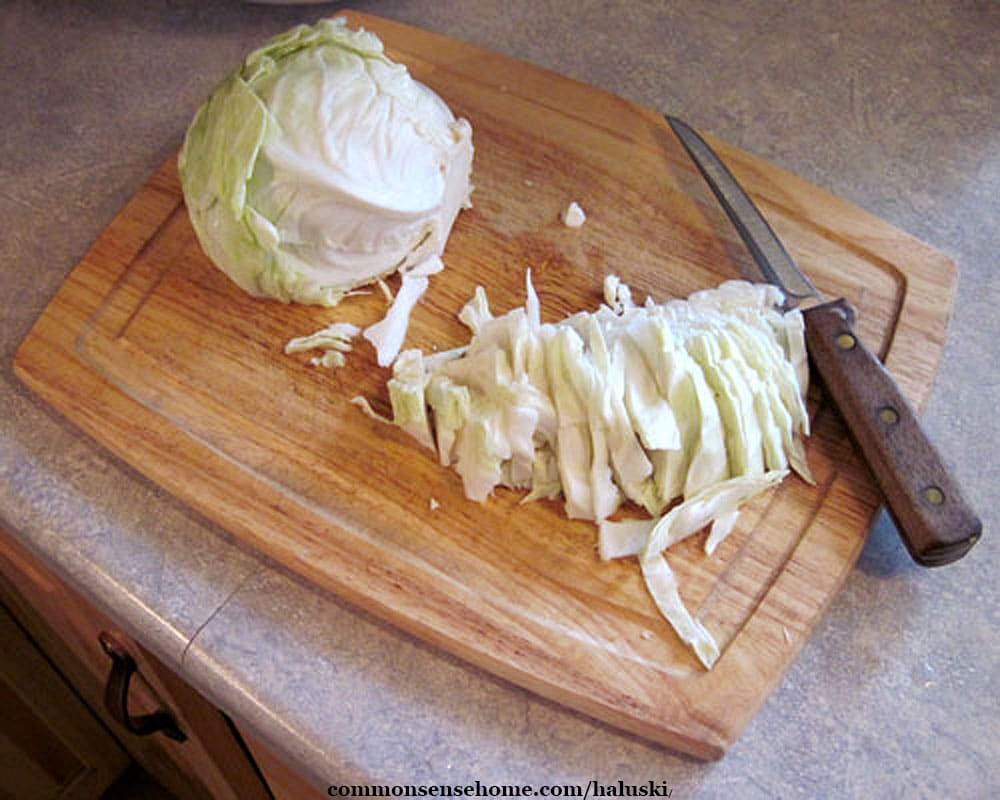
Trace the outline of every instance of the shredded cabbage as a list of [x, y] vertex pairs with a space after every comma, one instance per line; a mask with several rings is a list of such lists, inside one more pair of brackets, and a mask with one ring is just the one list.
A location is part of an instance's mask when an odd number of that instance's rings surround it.
[[346, 362], [344, 354], [352, 351], [351, 340], [359, 334], [360, 330], [356, 325], [344, 322], [334, 322], [324, 328], [306, 336], [294, 338], [287, 343], [284, 349], [285, 354], [290, 354], [313, 350], [323, 350], [322, 355], [313, 357], [310, 362], [313, 366], [321, 366], [331, 368], [344, 366]]
[[[556, 323], [544, 323], [528, 271], [525, 306], [495, 317], [481, 286], [459, 315], [473, 335], [467, 347], [423, 357], [416, 349], [399, 355], [389, 387], [394, 422], [436, 452], [440, 464], [457, 469], [467, 497], [483, 503], [499, 486], [527, 490], [523, 502], [561, 497], [567, 517], [596, 521], [601, 559], [637, 557], [648, 589], [658, 609], [707, 668], [720, 656], [712, 635], [685, 608], [664, 551], [681, 540], [710, 527], [704, 550], [710, 555], [734, 528], [742, 505], [775, 486], [793, 469], [810, 481], [801, 437], [808, 433], [803, 381], [802, 316], [780, 311], [781, 295], [774, 287], [731, 281], [681, 300], [635, 306], [628, 286], [612, 275], [604, 281], [605, 304], [593, 312], [581, 312]], [[609, 519], [626, 500], [647, 512], [651, 518], [614, 521]]]

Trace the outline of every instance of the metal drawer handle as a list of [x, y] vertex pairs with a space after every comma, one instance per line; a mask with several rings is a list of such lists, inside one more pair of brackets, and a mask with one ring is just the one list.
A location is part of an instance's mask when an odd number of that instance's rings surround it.
[[145, 736], [160, 732], [174, 741], [184, 742], [187, 738], [170, 713], [163, 709], [147, 715], [131, 716], [128, 710], [128, 699], [130, 683], [138, 668], [132, 656], [108, 632], [101, 632], [98, 638], [102, 648], [112, 661], [112, 666], [106, 684], [104, 696], [104, 705], [109, 714], [128, 731], [138, 736]]

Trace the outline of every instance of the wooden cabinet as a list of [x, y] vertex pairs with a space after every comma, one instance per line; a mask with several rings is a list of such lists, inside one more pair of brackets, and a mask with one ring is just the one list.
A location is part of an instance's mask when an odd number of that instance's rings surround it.
[[0, 639], [3, 643], [3, 655], [0, 659], [0, 708], [3, 712], [0, 727], [0, 798], [96, 800], [130, 763], [128, 754], [70, 686], [5, 607], [0, 604]]
[[[178, 797], [211, 800], [248, 800], [271, 797], [268, 787], [230, 720], [70, 586], [10, 534], [0, 529], [0, 601], [62, 676], [128, 755]], [[112, 714], [105, 696], [110, 679], [117, 699], [122, 700], [122, 687], [127, 688], [127, 712], [132, 718], [155, 714], [170, 716], [181, 733], [172, 739], [162, 731], [140, 736], [122, 726], [121, 706]], [[5, 733], [12, 722], [5, 713], [0, 732]], [[65, 718], [62, 727], [70, 728], [70, 719]], [[49, 741], [56, 747], [57, 736]]]
[[311, 780], [292, 768], [266, 745], [263, 741], [252, 735], [249, 731], [244, 731], [244, 740], [267, 782], [275, 800], [319, 800], [330, 797], [327, 783], [322, 783]]

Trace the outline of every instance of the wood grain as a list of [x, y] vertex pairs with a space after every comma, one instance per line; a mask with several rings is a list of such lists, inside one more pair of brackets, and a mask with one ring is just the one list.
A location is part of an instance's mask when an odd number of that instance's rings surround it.
[[[173, 159], [160, 169], [98, 239], [36, 325], [15, 359], [21, 379], [82, 428], [249, 546], [308, 579], [503, 677], [611, 723], [702, 758], [718, 758], [735, 741], [797, 654], [857, 558], [879, 498], [835, 415], [811, 398], [815, 433], [807, 448], [817, 487], [791, 479], [747, 509], [733, 535], [708, 559], [696, 537], [670, 552], [685, 601], [718, 639], [724, 654], [708, 674], [680, 644], [646, 595], [636, 564], [599, 562], [592, 525], [567, 520], [556, 502], [518, 506], [518, 496], [504, 490], [482, 506], [464, 500], [459, 479], [401, 432], [363, 417], [348, 399], [362, 393], [386, 409], [385, 379], [366, 346], [352, 354], [345, 368], [330, 372], [282, 354], [283, 343], [336, 319], [368, 325], [385, 311], [378, 292], [326, 310], [251, 299], [206, 260], [189, 228]], [[446, 266], [413, 314], [408, 346], [445, 349], [466, 339], [455, 313], [481, 283], [498, 313], [523, 303], [524, 268], [531, 267], [547, 321], [598, 304], [603, 276], [615, 272], [632, 285], [638, 298], [680, 296], [743, 274], [750, 258], [661, 116], [598, 90], [497, 54], [372, 16], [350, 17], [380, 35], [391, 53], [474, 125], [474, 207], [459, 217], [445, 255]], [[821, 292], [847, 297], [858, 311], [858, 332], [885, 360], [916, 407], [924, 403], [940, 356], [956, 283], [956, 267], [934, 250], [842, 200], [723, 142], [712, 140]], [[583, 229], [565, 228], [558, 215], [574, 199], [588, 212]]]

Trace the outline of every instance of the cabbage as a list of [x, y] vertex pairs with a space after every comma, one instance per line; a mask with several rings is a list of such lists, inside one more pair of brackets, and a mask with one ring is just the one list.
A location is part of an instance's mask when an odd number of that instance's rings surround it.
[[664, 556], [658, 555], [651, 558], [640, 560], [640, 566], [646, 586], [657, 607], [683, 642], [689, 645], [706, 668], [711, 668], [719, 657], [719, 650], [714, 638], [702, 624], [691, 615], [680, 597], [676, 576]]
[[[421, 271], [422, 264], [441, 254], [459, 209], [468, 204], [473, 150], [469, 122], [455, 118], [443, 100], [385, 55], [381, 41], [372, 32], [349, 30], [343, 17], [295, 27], [248, 55], [241, 66], [217, 87], [190, 124], [179, 158], [179, 170], [186, 204], [197, 238], [212, 261], [248, 293], [284, 301], [332, 306], [352, 290], [395, 272]], [[388, 364], [398, 351], [409, 310], [426, 286], [426, 278], [402, 293], [409, 306], [396, 314], [384, 335], [390, 345], [380, 347], [380, 360]]]
[[[659, 610], [707, 668], [720, 656], [713, 637], [685, 608], [664, 551], [704, 528], [711, 529], [703, 547], [709, 556], [733, 529], [743, 504], [782, 481], [790, 466], [809, 479], [801, 437], [809, 431], [801, 379], [801, 315], [780, 313], [781, 295], [772, 287], [732, 281], [681, 300], [635, 306], [629, 287], [612, 275], [604, 283], [605, 304], [594, 312], [580, 312], [557, 323], [544, 323], [528, 272], [525, 306], [495, 317], [482, 286], [458, 314], [473, 336], [467, 347], [421, 357], [418, 350], [405, 351], [396, 362], [389, 388], [395, 423], [435, 450], [441, 464], [455, 466], [467, 497], [482, 503], [499, 487], [529, 490], [521, 502], [562, 497], [567, 517], [597, 522], [600, 558], [637, 557], [649, 593]], [[616, 521], [609, 519], [626, 499], [651, 517]]]
[[[620, 371], [625, 405], [634, 428], [645, 448], [652, 450], [675, 450], [681, 447], [681, 437], [672, 407], [657, 384], [655, 364], [651, 370], [643, 356], [643, 352], [634, 341], [622, 340], [616, 351], [616, 369]], [[628, 379], [623, 379], [627, 373]]]
[[474, 335], [479, 333], [483, 325], [493, 317], [489, 307], [487, 296], [483, 287], [477, 286], [473, 297], [463, 308], [459, 313], [458, 317], [470, 330]]
[[422, 444], [431, 449], [436, 449], [428, 418], [425, 391], [427, 381], [422, 352], [416, 349], [403, 352], [396, 361], [393, 376], [388, 382], [388, 387], [394, 422], [416, 438]]
[[631, 294], [630, 287], [622, 282], [618, 276], [612, 275], [608, 275], [605, 279], [603, 287], [605, 302], [612, 311], [618, 314], [622, 314], [626, 309], [630, 309], [635, 307]]
[[[575, 385], [575, 372], [583, 366], [583, 341], [569, 326], [556, 329], [547, 339], [545, 351], [547, 374], [558, 419], [556, 442], [556, 456], [562, 489], [566, 499], [566, 513], [571, 518], [594, 519], [594, 487], [591, 480], [591, 468], [594, 462], [588, 412], [589, 392], [579, 393]], [[599, 460], [607, 453], [596, 456]]]
[[[620, 352], [620, 342], [615, 344], [618, 348], [613, 355], [609, 352], [595, 320], [593, 341], [600, 342], [600, 360], [596, 365], [600, 373], [606, 376], [604, 401], [607, 418], [608, 447], [616, 483], [620, 487], [626, 498], [654, 514], [662, 507], [658, 500], [652, 478], [653, 466], [633, 423], [633, 419], [626, 408], [626, 378], [625, 361]], [[598, 361], [593, 343], [591, 349]]]
[[675, 506], [666, 515], [654, 520], [601, 521], [599, 528], [599, 553], [604, 560], [638, 555], [644, 581], [656, 605], [684, 642], [690, 645], [702, 663], [709, 669], [719, 657], [719, 650], [712, 635], [691, 616], [679, 595], [676, 578], [662, 551], [709, 525], [713, 527], [704, 547], [709, 556], [734, 527], [740, 507], [751, 498], [773, 487], [787, 475], [787, 471], [772, 471], [760, 476], [742, 476], [725, 480], [704, 489]]
[[361, 330], [351, 323], [341, 322], [334, 322], [324, 328], [306, 336], [294, 338], [287, 343], [284, 349], [285, 354], [291, 354], [313, 350], [322, 350], [324, 354], [312, 358], [310, 363], [314, 366], [335, 367], [342, 367], [346, 362], [344, 354], [352, 351], [351, 340], [359, 334]]
[[439, 460], [442, 466], [451, 466], [452, 454], [457, 431], [463, 427], [469, 416], [471, 405], [471, 395], [468, 387], [457, 384], [445, 375], [437, 374], [432, 377], [426, 387], [427, 401], [433, 413], [436, 444]]
[[787, 475], [787, 471], [772, 471], [760, 476], [741, 476], [728, 479], [707, 487], [675, 506], [654, 524], [640, 556], [641, 560], [651, 558], [721, 517], [729, 514], [755, 495], [774, 486]]

